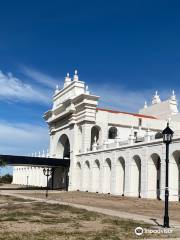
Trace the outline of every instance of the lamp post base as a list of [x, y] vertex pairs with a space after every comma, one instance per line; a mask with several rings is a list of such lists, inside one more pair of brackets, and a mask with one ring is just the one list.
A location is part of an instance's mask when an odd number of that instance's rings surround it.
[[170, 227], [169, 224], [169, 217], [168, 216], [164, 216], [164, 226], [165, 228], [169, 228]]

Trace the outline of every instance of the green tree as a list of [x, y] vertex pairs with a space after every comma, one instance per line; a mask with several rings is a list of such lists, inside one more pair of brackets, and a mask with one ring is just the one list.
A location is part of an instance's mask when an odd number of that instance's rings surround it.
[[5, 175], [0, 177], [0, 183], [11, 183], [13, 178], [13, 176], [9, 174], [7, 174]]

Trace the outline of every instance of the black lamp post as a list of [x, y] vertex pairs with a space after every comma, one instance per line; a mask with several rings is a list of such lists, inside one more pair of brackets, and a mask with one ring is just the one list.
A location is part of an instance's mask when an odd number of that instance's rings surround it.
[[50, 168], [44, 168], [43, 171], [44, 175], [47, 177], [47, 181], [46, 192], [46, 199], [48, 196], [48, 181], [49, 175], [50, 177], [52, 173], [52, 169]]
[[165, 191], [165, 205], [164, 222], [164, 227], [170, 228], [169, 227], [169, 219], [168, 208], [169, 202], [168, 204], [169, 199], [169, 195], [168, 182], [168, 176], [169, 172], [168, 174], [169, 156], [169, 145], [172, 141], [173, 134], [174, 132], [170, 129], [169, 124], [170, 123], [167, 123], [167, 127], [163, 130], [162, 135], [163, 133], [163, 141], [166, 145], [166, 174]]

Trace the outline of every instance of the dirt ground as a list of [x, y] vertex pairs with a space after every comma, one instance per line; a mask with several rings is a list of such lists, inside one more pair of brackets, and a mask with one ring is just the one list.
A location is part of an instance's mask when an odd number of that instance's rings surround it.
[[[114, 210], [130, 213], [134, 213], [149, 216], [153, 218], [163, 218], [164, 214], [164, 201], [156, 200], [150, 200], [138, 198], [124, 197], [119, 197], [113, 196], [106, 194], [99, 194], [83, 192], [49, 192], [49, 196], [48, 199], [58, 200], [71, 203], [75, 203], [85, 205]], [[180, 222], [180, 202], [169, 202], [169, 213], [170, 219], [175, 221]], [[25, 191], [21, 194], [40, 198], [45, 198], [45, 195], [43, 191], [37, 191], [29, 192]]]
[[[164, 211], [164, 202], [157, 200], [151, 200], [135, 198], [114, 196], [106, 194], [99, 194], [84, 192], [77, 192], [49, 191], [48, 203], [37, 199], [45, 200], [45, 189], [24, 189], [20, 186], [8, 185], [0, 186], [0, 202], [0, 219], [1, 223], [0, 232], [0, 239], [27, 240], [54, 239], [68, 239], [72, 240], [77, 239], [97, 240], [106, 239], [138, 239], [134, 233], [135, 227], [140, 226], [150, 229], [158, 226], [152, 226], [152, 220], [150, 225], [141, 221], [145, 218], [140, 218], [134, 217], [137, 221], [123, 219], [123, 213], [127, 213], [130, 215], [137, 214], [143, 216], [149, 216], [145, 219], [163, 219]], [[87, 210], [95, 211], [91, 207], [86, 210], [58, 204], [50, 204], [51, 200], [55, 200], [59, 202], [69, 203], [81, 205], [90, 206], [97, 208], [103, 208], [101, 212], [106, 213], [106, 209], [116, 211], [119, 217], [113, 217], [93, 212]], [[180, 224], [180, 202], [170, 202], [169, 210], [170, 222], [173, 220]], [[161, 239], [177, 237], [180, 239], [180, 229], [178, 228], [173, 230], [173, 234], [154, 235], [156, 234], [147, 235], [145, 239], [163, 237]], [[38, 198], [32, 202], [32, 200], [19, 198], [23, 196], [28, 197]], [[5, 194], [9, 193], [15, 194], [14, 197], [3, 196], [3, 192]], [[11, 212], [13, 209], [15, 216], [11, 216]], [[18, 212], [20, 208], [23, 213]], [[74, 211], [77, 213], [75, 218]], [[16, 218], [18, 214], [20, 218]], [[87, 215], [85, 218], [83, 214]], [[18, 232], [19, 235], [14, 234]], [[65, 213], [63, 209], [66, 209]], [[4, 186], [6, 190], [4, 191]]]
[[[43, 202], [31, 201], [13, 197], [0, 195], [0, 240], [77, 240], [103, 240], [138, 239], [134, 232], [135, 228], [138, 226], [148, 229], [154, 229], [151, 225], [139, 222], [112, 217], [105, 215], [89, 211], [83, 209], [79, 209], [68, 206], [57, 204], [50, 204]], [[151, 239], [149, 238], [163, 239], [167, 238], [171, 239], [178, 236], [176, 232], [171, 233], [173, 234], [143, 234], [140, 238]]]

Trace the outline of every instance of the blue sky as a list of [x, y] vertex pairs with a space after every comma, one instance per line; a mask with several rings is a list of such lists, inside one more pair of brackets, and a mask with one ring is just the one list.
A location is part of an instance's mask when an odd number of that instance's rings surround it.
[[48, 1], [44, 0], [34, 1], [6, 1], [1, 2], [0, 25], [0, 144], [0, 153], [9, 154], [27, 154], [47, 148], [49, 139], [47, 127], [42, 118], [43, 113], [51, 107], [51, 97], [57, 83], [62, 87], [64, 77], [68, 71], [72, 75], [75, 69], [78, 69], [80, 79], [88, 83], [91, 92], [101, 96], [100, 106], [129, 111], [137, 112], [143, 105], [146, 99], [148, 103], [157, 89], [162, 99], [169, 97], [173, 88], [179, 97], [180, 59], [180, 1], [145, 1], [98, 0], [85, 1], [79, 0], [73, 1], [69, 0], [65, 1]]

